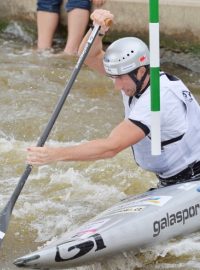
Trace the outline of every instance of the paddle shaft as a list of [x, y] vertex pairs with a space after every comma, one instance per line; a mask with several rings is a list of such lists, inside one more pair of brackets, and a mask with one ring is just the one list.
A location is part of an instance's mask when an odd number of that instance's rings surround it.
[[[63, 106], [66, 99], [69, 94], [75, 80], [87, 55], [100, 29], [100, 26], [96, 25], [95, 25], [81, 54], [74, 69], [68, 82], [65, 87], [64, 91], [56, 106], [52, 115], [37, 144], [38, 147], [42, 147], [45, 143], [50, 133], [59, 114]], [[19, 196], [28, 177], [32, 170], [32, 165], [28, 164], [25, 169], [25, 170], [18, 183], [11, 197], [3, 210], [0, 215], [0, 246], [2, 242], [9, 224], [9, 220], [14, 206]]]

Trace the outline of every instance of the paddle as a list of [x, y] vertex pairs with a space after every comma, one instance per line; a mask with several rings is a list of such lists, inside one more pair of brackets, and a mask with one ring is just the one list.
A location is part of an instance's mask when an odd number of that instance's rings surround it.
[[[45, 143], [49, 135], [58, 116], [71, 89], [76, 78], [85, 59], [100, 29], [100, 25], [95, 25], [95, 26], [92, 31], [80, 56], [74, 69], [68, 82], [65, 87], [64, 91], [56, 106], [52, 115], [37, 144], [37, 146], [42, 147]], [[21, 177], [14, 191], [2, 212], [1, 211], [0, 218], [0, 247], [2, 243], [9, 224], [10, 217], [12, 213], [13, 208], [19, 196], [28, 177], [32, 170], [32, 165], [27, 165], [24, 172]], [[109, 26], [112, 22], [108, 19], [105, 23]]]

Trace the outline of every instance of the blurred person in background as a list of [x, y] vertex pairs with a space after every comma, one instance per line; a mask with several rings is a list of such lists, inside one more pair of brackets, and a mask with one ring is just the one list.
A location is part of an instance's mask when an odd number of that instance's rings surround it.
[[[67, 13], [67, 31], [68, 33], [66, 45], [64, 49], [64, 53], [68, 55], [77, 55], [78, 48], [87, 28], [89, 21], [90, 12], [92, 7], [97, 8], [103, 5], [106, 0], [68, 0], [65, 6]], [[37, 26], [38, 36], [37, 47], [39, 51], [50, 49], [52, 48], [53, 38], [59, 22], [60, 15], [60, 11], [63, 0], [37, 0]]]

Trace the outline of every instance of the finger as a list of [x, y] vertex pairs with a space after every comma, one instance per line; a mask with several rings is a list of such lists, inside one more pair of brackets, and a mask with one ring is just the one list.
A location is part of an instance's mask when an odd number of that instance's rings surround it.
[[42, 147], [30, 146], [32, 147], [28, 147], [27, 150], [29, 152], [42, 152], [45, 148], [46, 147]]
[[34, 165], [39, 165], [46, 164], [46, 160], [44, 158], [37, 155], [31, 155], [27, 156], [26, 162], [29, 164]]
[[27, 163], [33, 164], [34, 163], [35, 165], [35, 162], [39, 162], [39, 163], [43, 162], [44, 157], [44, 153], [41, 152], [40, 149], [39, 149], [36, 147], [32, 148], [32, 147], [28, 150], [27, 159]]
[[100, 9], [96, 10], [91, 14], [91, 19], [92, 19], [94, 24], [100, 25], [103, 30], [107, 31], [109, 28], [113, 20], [114, 16], [108, 11]]

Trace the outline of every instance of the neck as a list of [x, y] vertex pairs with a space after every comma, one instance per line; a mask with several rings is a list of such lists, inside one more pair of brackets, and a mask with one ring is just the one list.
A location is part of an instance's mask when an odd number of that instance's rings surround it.
[[145, 79], [143, 84], [142, 85], [141, 90], [138, 91], [135, 95], [136, 98], [139, 98], [146, 90], [148, 88], [150, 84], [150, 77], [148, 74]]

